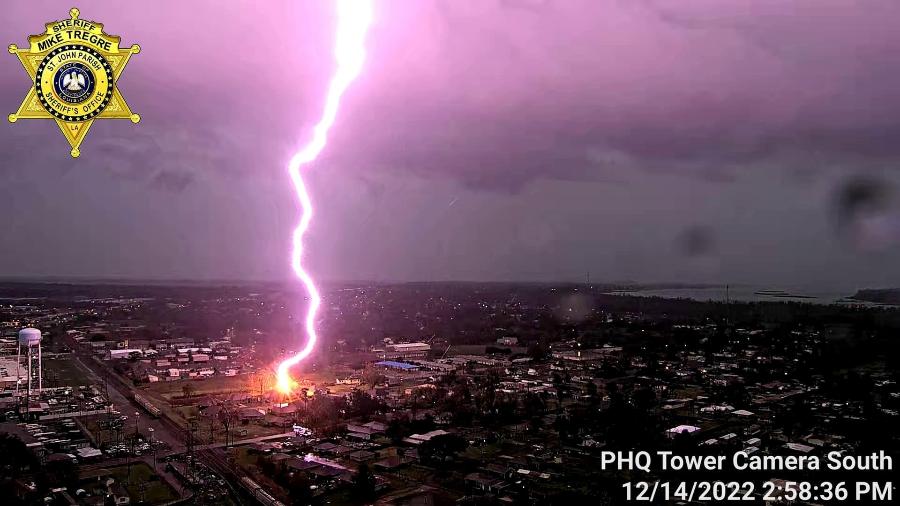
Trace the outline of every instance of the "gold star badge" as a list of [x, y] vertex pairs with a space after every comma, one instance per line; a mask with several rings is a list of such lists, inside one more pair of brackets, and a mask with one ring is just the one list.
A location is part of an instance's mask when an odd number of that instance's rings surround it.
[[76, 8], [72, 8], [68, 19], [47, 23], [45, 33], [29, 36], [29, 49], [20, 49], [14, 44], [9, 46], [9, 52], [18, 57], [34, 84], [16, 113], [8, 115], [9, 122], [14, 123], [19, 119], [54, 119], [71, 145], [71, 157], [79, 157], [79, 148], [95, 119], [129, 119], [134, 123], [140, 122], [140, 116], [131, 111], [118, 89], [117, 82], [131, 56], [140, 52], [140, 47], [136, 44], [124, 49], [119, 47], [120, 37], [106, 34], [101, 23], [79, 19], [80, 11]]

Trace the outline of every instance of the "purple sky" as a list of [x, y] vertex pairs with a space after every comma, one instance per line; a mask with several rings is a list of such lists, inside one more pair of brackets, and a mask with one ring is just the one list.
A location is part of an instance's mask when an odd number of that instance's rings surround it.
[[[581, 280], [589, 269], [596, 280], [748, 282], [824, 288], [900, 285], [900, 213], [895, 188], [900, 182], [900, 1], [822, 0], [380, 0], [365, 69], [346, 97], [329, 146], [309, 178], [318, 213], [309, 236], [308, 263], [323, 279], [430, 280]], [[331, 66], [332, 6], [328, 1], [159, 1], [150, 2], [82, 1], [83, 18], [97, 19], [127, 44], [142, 44], [118, 85], [143, 122], [97, 122], [83, 145], [81, 159], [69, 159], [67, 144], [52, 122], [24, 121], [3, 128], [0, 176], [0, 276], [55, 276], [216, 279], [287, 279], [290, 231], [297, 216], [284, 165], [316, 120]], [[23, 0], [6, 4], [0, 40], [21, 46], [49, 20], [66, 17], [71, 2]], [[27, 77], [15, 57], [1, 58], [0, 102], [13, 113], [28, 88]]]

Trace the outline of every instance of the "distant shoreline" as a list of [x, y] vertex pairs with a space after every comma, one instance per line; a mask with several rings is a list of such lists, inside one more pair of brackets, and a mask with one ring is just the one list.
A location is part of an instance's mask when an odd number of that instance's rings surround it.
[[790, 302], [823, 305], [889, 307], [900, 305], [900, 290], [887, 290], [888, 294], [883, 294], [881, 290], [859, 290], [854, 295], [844, 292], [818, 292], [800, 289], [777, 289], [763, 288], [745, 285], [716, 285], [696, 286], [689, 287], [678, 287], [652, 288], [644, 286], [608, 291], [609, 295], [670, 298], [675, 299], [685, 299], [703, 302], [723, 302], [727, 301], [745, 303], [774, 302]]
[[849, 298], [856, 300], [885, 305], [900, 305], [900, 288], [886, 288], [884, 289], [865, 289], [859, 290], [852, 296]]

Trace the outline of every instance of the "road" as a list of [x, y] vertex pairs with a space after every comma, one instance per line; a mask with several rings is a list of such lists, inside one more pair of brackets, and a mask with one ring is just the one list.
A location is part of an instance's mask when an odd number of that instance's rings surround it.
[[[152, 427], [152, 436], [154, 441], [161, 441], [168, 445], [173, 451], [178, 451], [179, 446], [183, 450], [183, 444], [178, 431], [163, 419], [154, 419], [149, 415], [116, 385], [120, 380], [102, 370], [102, 365], [94, 363], [92, 358], [76, 353], [71, 356], [76, 364], [88, 374], [96, 384], [101, 385], [105, 383], [103, 377], [109, 377], [108, 392], [109, 401], [115, 410], [128, 417], [126, 424], [126, 433], [133, 428], [145, 435], [149, 434]], [[151, 454], [142, 456], [132, 461], [142, 461], [155, 470], [169, 485], [173, 490], [177, 491], [182, 499], [186, 499], [192, 496], [192, 492], [186, 490], [180, 480], [172, 473], [165, 470], [164, 466], [159, 465], [159, 460]], [[123, 459], [123, 463], [129, 460]]]
[[126, 424], [127, 428], [132, 430], [136, 428], [143, 434], [147, 435], [149, 427], [153, 429], [153, 440], [165, 442], [172, 450], [184, 449], [183, 439], [177, 425], [167, 422], [164, 418], [153, 419], [144, 409], [131, 399], [132, 388], [125, 385], [115, 375], [106, 373], [100, 364], [96, 364], [90, 356], [86, 358], [81, 354], [74, 354], [73, 358], [79, 366], [89, 374], [95, 383], [100, 385], [104, 384], [104, 377], [108, 377], [108, 392], [109, 400], [113, 405], [115, 410], [128, 417]]
[[[132, 423], [137, 423], [140, 431], [146, 435], [148, 428], [153, 428], [153, 439], [159, 441], [164, 441], [172, 450], [158, 455], [156, 460], [150, 455], [144, 455], [139, 459], [152, 467], [155, 463], [159, 463], [165, 455], [181, 453], [187, 450], [183, 436], [184, 430], [163, 411], [160, 417], [155, 419], [148, 415], [132, 398], [135, 388], [94, 358], [90, 353], [83, 351], [79, 345], [73, 341], [69, 346], [74, 350], [73, 357], [77, 364], [89, 374], [97, 384], [107, 384], [110, 401], [116, 410], [129, 417], [126, 425], [133, 427]], [[225, 478], [231, 492], [235, 498], [241, 497], [237, 487], [244, 474], [229, 462], [225, 454], [221, 449], [225, 443], [206, 445], [195, 445], [195, 454], [200, 461]], [[184, 489], [179, 479], [161, 465], [157, 465], [155, 469], [176, 491], [181, 491], [183, 497], [191, 494]], [[293, 432], [264, 436], [236, 441], [231, 445], [251, 444], [268, 440], [294, 436]]]

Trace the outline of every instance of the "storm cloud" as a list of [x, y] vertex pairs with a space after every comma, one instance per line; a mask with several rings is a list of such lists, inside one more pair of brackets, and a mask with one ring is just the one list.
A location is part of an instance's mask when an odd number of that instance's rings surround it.
[[[885, 248], [860, 248], [833, 224], [834, 195], [850, 180], [861, 178], [895, 186], [900, 152], [900, 4], [894, 1], [670, 0], [404, 0], [378, 2], [364, 73], [348, 92], [328, 148], [312, 170], [311, 183], [319, 210], [311, 237], [310, 260], [319, 273], [331, 279], [581, 279], [589, 269], [595, 279], [749, 282], [851, 287], [900, 283], [900, 270], [891, 261], [894, 239]], [[284, 164], [315, 123], [331, 66], [332, 11], [330, 2], [192, 2], [190, 10], [173, 0], [151, 3], [94, 2], [81, 8], [83, 17], [98, 19], [127, 43], [139, 42], [145, 50], [133, 59], [119, 85], [143, 122], [95, 125], [78, 160], [67, 159], [65, 143], [51, 123], [8, 125], [0, 142], [6, 156], [0, 172], [0, 212], [12, 219], [0, 253], [0, 275], [61, 275], [206, 278], [287, 277], [286, 250], [296, 207], [286, 184]], [[70, 6], [59, 1], [11, 2], [2, 40], [20, 44], [47, 21], [65, 16]], [[12, 112], [29, 86], [17, 60], [4, 60], [0, 100]], [[703, 263], [673, 247], [699, 229], [715, 248], [705, 248]], [[59, 235], [68, 238], [65, 260], [53, 254]], [[26, 254], [21, 243], [39, 244], [42, 254]], [[116, 208], [122, 223], [98, 215]], [[147, 205], [126, 197], [146, 194]], [[65, 231], [57, 216], [66, 208]]]

